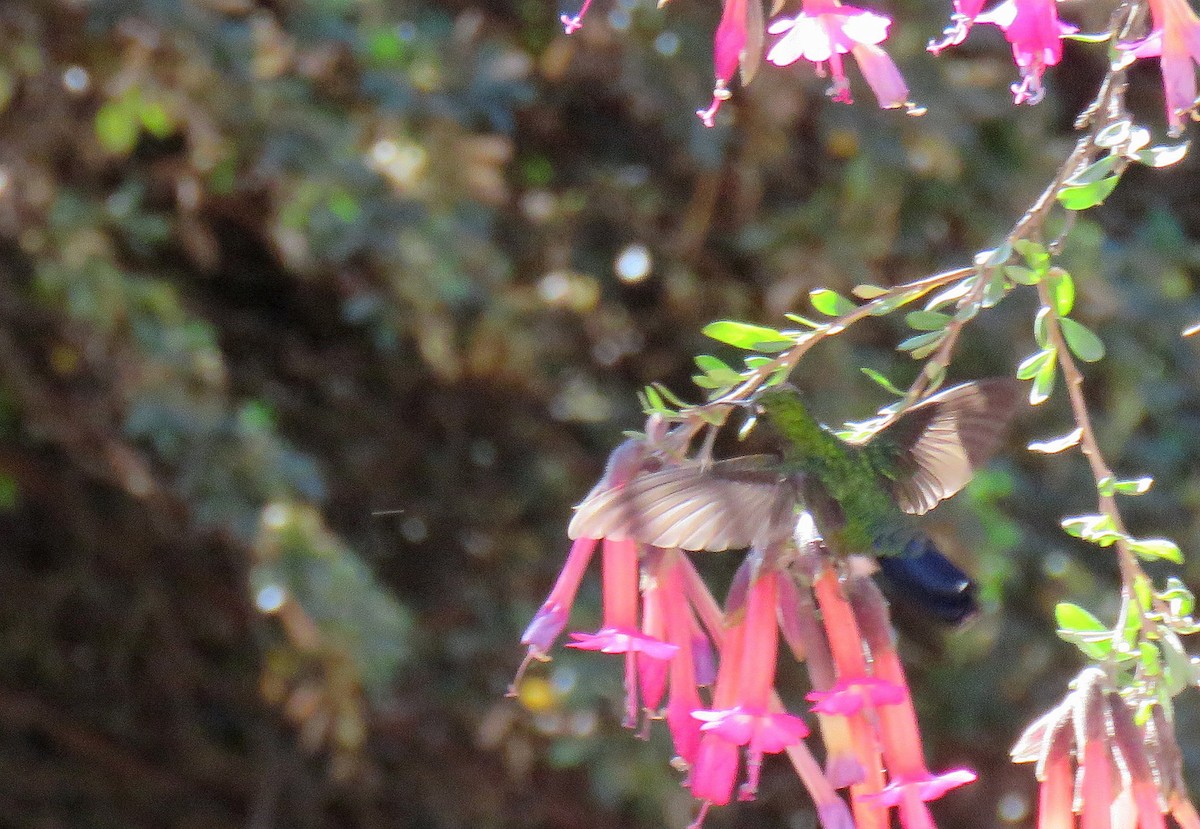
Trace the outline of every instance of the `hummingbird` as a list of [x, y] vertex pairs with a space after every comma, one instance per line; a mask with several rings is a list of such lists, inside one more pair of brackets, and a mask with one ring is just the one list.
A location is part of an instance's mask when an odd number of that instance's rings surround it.
[[577, 508], [568, 530], [570, 537], [630, 538], [657, 547], [706, 552], [784, 544], [795, 532], [801, 510], [808, 510], [832, 554], [844, 560], [853, 555], [872, 556], [898, 593], [947, 623], [960, 622], [976, 611], [973, 582], [941, 552], [915, 519], [962, 489], [998, 447], [1021, 396], [1018, 382], [1010, 378], [993, 378], [957, 385], [912, 406], [861, 442], [844, 441], [813, 417], [797, 389], [784, 383], [758, 392], [752, 404], [780, 437], [779, 455], [755, 455], [705, 463], [697, 461], [634, 473], [618, 486], [595, 489]]

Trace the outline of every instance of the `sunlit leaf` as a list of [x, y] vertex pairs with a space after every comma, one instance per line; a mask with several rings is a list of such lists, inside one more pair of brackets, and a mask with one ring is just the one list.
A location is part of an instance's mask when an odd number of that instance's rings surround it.
[[709, 355], [699, 355], [694, 358], [699, 368], [716, 383], [726, 385], [733, 385], [739, 383], [742, 379], [739, 373], [719, 359]]
[[1119, 182], [1119, 176], [1114, 175], [1088, 184], [1066, 186], [1057, 194], [1057, 199], [1066, 209], [1076, 211], [1088, 209], [1100, 205], [1113, 191]]
[[1095, 333], [1080, 323], [1068, 317], [1059, 320], [1064, 338], [1072, 353], [1085, 362], [1096, 362], [1104, 357], [1105, 351], [1103, 343]]
[[793, 341], [774, 329], [762, 326], [728, 320], [723, 320], [708, 324], [702, 329], [702, 333], [715, 340], [740, 348], [750, 350], [767, 350], [771, 347], [778, 346], [780, 350], [793, 344]]
[[1186, 142], [1176, 145], [1164, 145], [1141, 150], [1135, 156], [1138, 162], [1152, 167], [1159, 168], [1170, 166], [1176, 164], [1186, 156], [1190, 146], [1190, 142]]
[[868, 377], [883, 388], [891, 393], [902, 397], [905, 393], [898, 388], [886, 377], [879, 372], [872, 369], [863, 367], [859, 369]]
[[1079, 444], [1083, 432], [1082, 427], [1078, 427], [1071, 432], [1060, 437], [1044, 441], [1036, 441], [1028, 444], [1028, 450], [1046, 454], [1056, 454]]
[[1183, 556], [1177, 544], [1169, 539], [1157, 538], [1149, 539], [1134, 539], [1129, 542], [1130, 550], [1140, 557], [1146, 560], [1154, 560], [1163, 559], [1179, 564], [1183, 564]]
[[1076, 294], [1074, 281], [1068, 272], [1060, 268], [1051, 268], [1047, 274], [1047, 285], [1055, 310], [1060, 317], [1064, 317], [1070, 313], [1074, 306]]
[[1039, 405], [1050, 397], [1053, 391], [1057, 374], [1057, 362], [1054, 358], [1043, 363], [1034, 376], [1029, 398], [1031, 405]]
[[855, 310], [856, 306], [853, 302], [834, 291], [826, 288], [813, 289], [809, 294], [810, 302], [817, 311], [832, 317], [842, 316]]

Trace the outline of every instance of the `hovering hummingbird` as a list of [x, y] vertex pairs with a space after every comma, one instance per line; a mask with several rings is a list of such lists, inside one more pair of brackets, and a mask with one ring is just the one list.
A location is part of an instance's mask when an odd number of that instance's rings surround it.
[[913, 406], [861, 444], [839, 439], [811, 415], [794, 386], [780, 385], [758, 393], [753, 403], [782, 439], [781, 456], [757, 455], [707, 463], [690, 463], [633, 474], [621, 485], [595, 491], [577, 507], [568, 531], [571, 537], [629, 538], [658, 547], [714, 551], [752, 547], [761, 549], [787, 540], [795, 530], [801, 508], [810, 512], [828, 547], [838, 556], [862, 554], [878, 557], [880, 568], [901, 594], [947, 622], [959, 622], [975, 611], [974, 583], [939, 551], [914, 520], [963, 488], [995, 451], [1021, 397], [1018, 382], [1008, 378], [994, 378], [955, 386]]

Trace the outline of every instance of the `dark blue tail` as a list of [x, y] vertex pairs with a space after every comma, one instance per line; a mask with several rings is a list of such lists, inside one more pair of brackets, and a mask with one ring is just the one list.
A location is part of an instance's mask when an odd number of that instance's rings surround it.
[[879, 567], [893, 590], [888, 591], [894, 601], [911, 603], [944, 622], [954, 625], [961, 622], [978, 612], [974, 583], [935, 547], [931, 540], [924, 538], [909, 542], [905, 556], [885, 556], [878, 560]]

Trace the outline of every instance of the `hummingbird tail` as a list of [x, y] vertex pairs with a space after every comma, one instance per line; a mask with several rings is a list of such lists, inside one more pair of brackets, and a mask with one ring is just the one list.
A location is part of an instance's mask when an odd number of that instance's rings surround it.
[[913, 604], [947, 624], [957, 624], [976, 614], [978, 607], [975, 596], [975, 586], [969, 577], [940, 552], [931, 540], [923, 536], [908, 543], [905, 556], [885, 556], [878, 559], [879, 567], [892, 588], [889, 592], [894, 600]]

